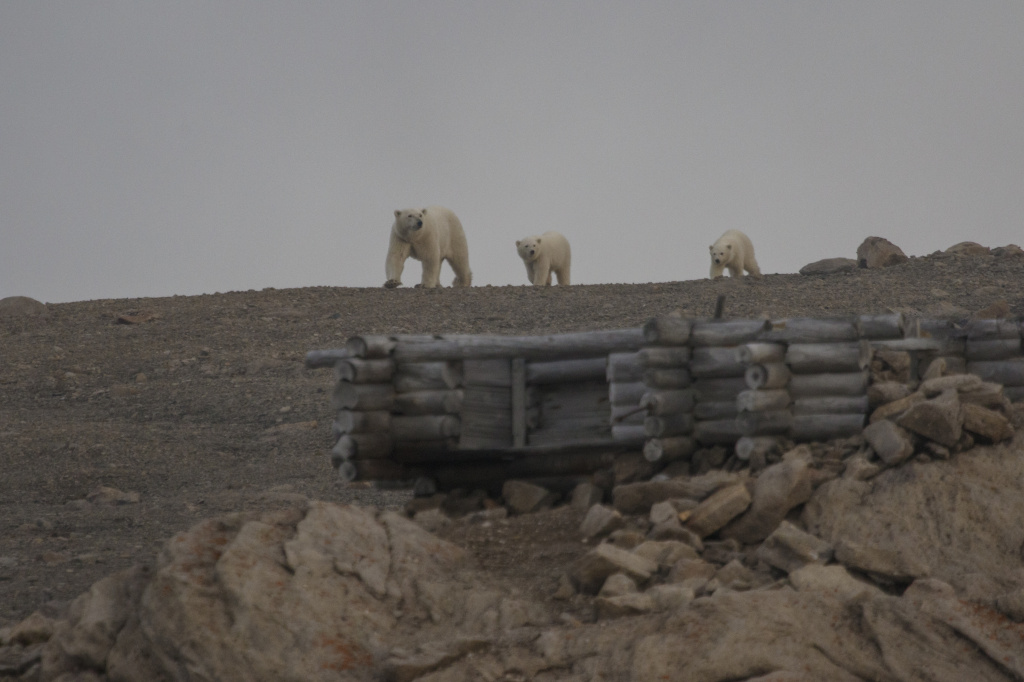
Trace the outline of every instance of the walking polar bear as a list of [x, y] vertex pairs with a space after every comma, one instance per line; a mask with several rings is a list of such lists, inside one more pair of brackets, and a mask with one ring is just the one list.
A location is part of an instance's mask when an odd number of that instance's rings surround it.
[[383, 286], [390, 288], [401, 286], [401, 277], [405, 262], [410, 256], [422, 262], [422, 277], [419, 286], [425, 288], [439, 287], [441, 263], [446, 260], [456, 275], [452, 286], [471, 286], [472, 275], [469, 265], [468, 245], [461, 222], [451, 210], [438, 206], [432, 206], [422, 209], [396, 210], [385, 267], [387, 280]]
[[739, 230], [727, 230], [710, 248], [711, 262], [710, 273], [710, 278], [714, 279], [723, 276], [723, 270], [728, 269], [731, 277], [739, 277], [743, 275], [744, 270], [753, 277], [758, 278], [763, 277], [755, 258], [753, 245], [749, 237]]
[[540, 236], [532, 236], [516, 241], [517, 250], [525, 265], [529, 281], [536, 286], [551, 286], [553, 272], [557, 277], [558, 285], [570, 285], [571, 248], [568, 241], [561, 233], [550, 231]]

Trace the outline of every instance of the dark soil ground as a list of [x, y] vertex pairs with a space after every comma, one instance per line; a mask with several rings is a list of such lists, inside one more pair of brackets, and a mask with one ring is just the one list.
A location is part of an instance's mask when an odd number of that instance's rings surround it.
[[[938, 254], [885, 269], [823, 276], [774, 275], [753, 279], [540, 288], [521, 286], [431, 290], [317, 288], [237, 292], [189, 297], [105, 300], [49, 305], [46, 318], [0, 318], [0, 626], [18, 621], [37, 609], [56, 613], [99, 578], [137, 562], [151, 562], [164, 541], [203, 518], [232, 511], [268, 509], [293, 503], [299, 496], [400, 508], [411, 494], [340, 482], [329, 464], [332, 372], [304, 368], [306, 351], [341, 347], [348, 336], [363, 333], [476, 333], [537, 334], [640, 326], [653, 316], [679, 309], [687, 316], [710, 316], [718, 294], [726, 294], [726, 317], [822, 316], [899, 311], [909, 314], [962, 319], [995, 302], [1005, 301], [1012, 316], [1024, 316], [1024, 258]], [[442, 534], [472, 549], [482, 564], [511, 587], [550, 595], [563, 568], [583, 549], [577, 531], [579, 518], [566, 508], [487, 524], [455, 523]], [[113, 505], [85, 501], [101, 485], [138, 495], [138, 502]]]

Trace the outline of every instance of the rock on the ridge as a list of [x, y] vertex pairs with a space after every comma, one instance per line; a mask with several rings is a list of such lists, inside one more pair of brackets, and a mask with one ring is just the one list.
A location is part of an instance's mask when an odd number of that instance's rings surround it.
[[857, 249], [857, 259], [859, 267], [871, 269], [883, 268], [905, 262], [909, 259], [900, 248], [885, 238], [877, 237], [867, 237]]

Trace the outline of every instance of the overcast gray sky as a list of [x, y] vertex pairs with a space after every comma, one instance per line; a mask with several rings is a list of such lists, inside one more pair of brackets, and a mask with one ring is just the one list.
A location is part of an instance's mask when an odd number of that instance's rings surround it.
[[[854, 255], [865, 236], [886, 236], [910, 255], [924, 255], [969, 239], [992, 247], [1024, 242], [1024, 2], [975, 0], [608, 2], [600, 0], [281, 2], [228, 0], [156, 2], [0, 1], [0, 296], [24, 295], [51, 302], [309, 286], [381, 287], [393, 209], [440, 204], [455, 210], [466, 227], [475, 285], [527, 284], [515, 239], [557, 229], [572, 242], [574, 284], [674, 281], [708, 277], [708, 245], [730, 227], [750, 235], [764, 273], [791, 273], [815, 259]], [[403, 279], [407, 287], [417, 283], [421, 267], [410, 261]]]

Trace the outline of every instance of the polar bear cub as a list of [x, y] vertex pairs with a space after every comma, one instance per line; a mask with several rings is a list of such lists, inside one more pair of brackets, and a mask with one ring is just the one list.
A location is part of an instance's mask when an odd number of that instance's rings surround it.
[[754, 249], [751, 241], [747, 235], [738, 230], [727, 230], [710, 248], [711, 261], [710, 276], [713, 279], [723, 276], [723, 270], [728, 269], [731, 277], [739, 277], [743, 275], [744, 270], [752, 276], [759, 279], [762, 275], [754, 255]]
[[553, 273], [557, 275], [558, 285], [570, 285], [571, 248], [568, 241], [561, 233], [550, 231], [540, 236], [532, 236], [516, 241], [517, 252], [525, 263], [528, 278], [534, 286], [551, 286]]
[[405, 262], [410, 256], [422, 262], [422, 275], [420, 287], [427, 288], [439, 287], [441, 263], [447, 261], [455, 273], [454, 286], [470, 286], [472, 275], [469, 265], [468, 245], [461, 222], [451, 210], [438, 206], [432, 206], [422, 209], [394, 210], [395, 220], [391, 230], [390, 242], [385, 265], [387, 280], [383, 286], [390, 288], [401, 286], [401, 277]]

